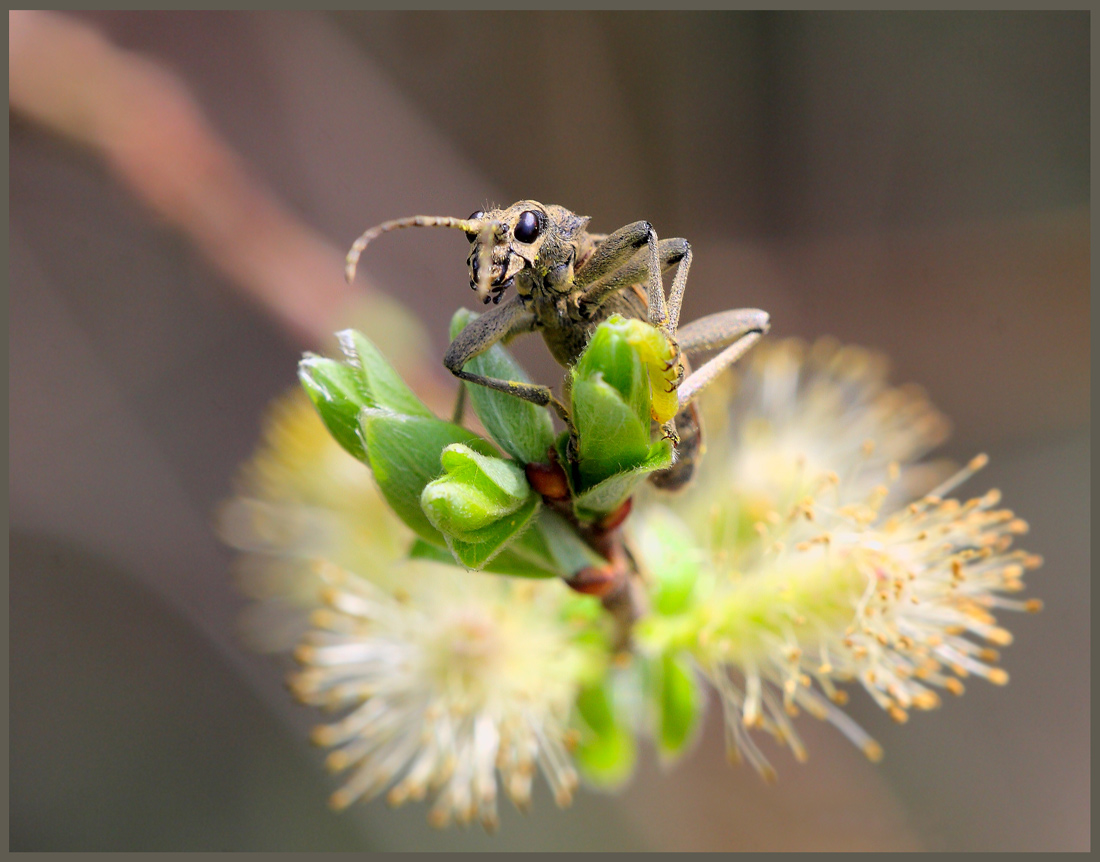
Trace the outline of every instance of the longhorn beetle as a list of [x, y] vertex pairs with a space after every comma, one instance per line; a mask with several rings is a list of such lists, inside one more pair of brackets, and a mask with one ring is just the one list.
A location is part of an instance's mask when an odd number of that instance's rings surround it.
[[[659, 240], [649, 221], [636, 221], [606, 236], [587, 232], [588, 219], [560, 206], [524, 200], [503, 209], [473, 212], [468, 218], [417, 216], [389, 221], [370, 229], [357, 239], [346, 257], [347, 280], [353, 279], [360, 255], [371, 241], [386, 232], [403, 227], [445, 227], [463, 230], [472, 246], [467, 260], [471, 286], [483, 301], [497, 306], [467, 325], [448, 347], [443, 363], [455, 376], [555, 410], [572, 432], [573, 426], [566, 406], [545, 386], [491, 378], [464, 371], [465, 364], [495, 344], [532, 331], [540, 331], [553, 357], [566, 368], [577, 362], [596, 326], [613, 313], [650, 322], [673, 346], [679, 413], [661, 427], [677, 447], [677, 463], [651, 478], [656, 485], [673, 491], [689, 482], [703, 442], [693, 402], [698, 393], [741, 356], [769, 329], [768, 313], [755, 309], [738, 309], [713, 314], [679, 328], [679, 316], [692, 254], [689, 242], [679, 238]], [[690, 374], [682, 355], [711, 350], [721, 351]], [[662, 273], [674, 267], [675, 275], [666, 301]], [[501, 305], [502, 296], [514, 285], [517, 294]]]

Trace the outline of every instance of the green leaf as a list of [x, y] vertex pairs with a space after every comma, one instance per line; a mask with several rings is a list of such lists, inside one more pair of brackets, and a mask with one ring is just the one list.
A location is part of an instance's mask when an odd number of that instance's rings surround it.
[[[475, 412], [490, 435], [506, 453], [522, 463], [545, 462], [554, 437], [552, 419], [547, 409], [508, 394], [466, 381], [466, 391]], [[465, 370], [483, 376], [527, 383], [531, 382], [525, 371], [502, 345], [497, 344], [465, 364]], [[453, 339], [479, 315], [466, 309], [459, 309], [452, 318], [449, 336]]]
[[[561, 577], [562, 573], [554, 569], [544, 544], [537, 536], [538, 530], [534, 528], [527, 530], [482, 567], [483, 572], [519, 577], [540, 578]], [[416, 539], [410, 549], [408, 555], [410, 559], [430, 560], [435, 562], [453, 566], [466, 566], [458, 561], [450, 550], [430, 544], [422, 539]]]
[[[678, 413], [678, 400], [675, 383], [684, 370], [673, 345], [659, 330], [644, 320], [614, 314], [600, 324], [590, 343], [592, 371], [600, 370], [610, 384], [619, 390], [630, 405], [644, 406], [644, 416], [663, 423]], [[644, 379], [645, 395], [638, 391]]]
[[616, 314], [598, 326], [584, 352], [574, 368], [574, 380], [580, 380], [601, 378], [609, 385], [619, 392], [623, 400], [641, 422], [645, 423], [647, 431], [650, 418], [650, 388], [648, 371], [639, 353], [623, 328], [624, 319]]
[[620, 392], [597, 375], [593, 378], [575, 379], [572, 387], [573, 417], [578, 433], [578, 457], [581, 488], [590, 487], [617, 473], [629, 471], [643, 462], [648, 455], [650, 446], [650, 419], [640, 420], [631, 406], [625, 403]]
[[654, 697], [657, 710], [657, 729], [656, 739], [659, 753], [666, 759], [672, 759], [684, 753], [699, 729], [703, 699], [696, 676], [690, 664], [666, 651], [654, 663]]
[[446, 545], [444, 537], [427, 519], [420, 503], [424, 487], [442, 473], [441, 454], [444, 448], [455, 443], [461, 443], [485, 455], [496, 454], [491, 444], [466, 429], [439, 419], [393, 413], [387, 410], [368, 407], [361, 412], [360, 423], [372, 472], [379, 487], [390, 506], [415, 533], [428, 542], [441, 547]]
[[661, 424], [674, 417], [679, 410], [676, 382], [684, 370], [673, 345], [660, 330], [643, 320], [612, 315], [604, 324], [630, 345], [646, 367], [650, 391], [650, 416]]
[[625, 395], [638, 388], [639, 378], [645, 382], [644, 364], [639, 374], [638, 353], [621, 332], [622, 317], [617, 314], [600, 323], [593, 333], [585, 350], [575, 366], [576, 373], [584, 378], [600, 374], [612, 385]]
[[667, 440], [659, 440], [650, 447], [648, 457], [639, 464], [630, 469], [616, 473], [576, 495], [573, 502], [575, 515], [582, 521], [596, 519], [617, 509], [633, 492], [636, 487], [650, 473], [665, 469], [672, 463], [673, 453], [671, 442]]
[[364, 407], [370, 406], [370, 402], [356, 370], [334, 360], [307, 353], [299, 363], [298, 374], [301, 384], [317, 410], [328, 430], [342, 447], [361, 461], [366, 461], [367, 455], [359, 424], [359, 414]]
[[394, 412], [411, 416], [433, 417], [432, 413], [405, 383], [372, 342], [359, 332], [348, 329], [335, 334], [350, 366], [358, 371], [361, 389], [366, 399], [366, 406], [387, 409]]
[[[551, 577], [561, 577], [565, 574], [555, 564], [539, 527], [539, 521], [537, 517], [533, 525], [516, 537], [484, 567], [483, 571], [525, 577], [544, 578]], [[541, 509], [539, 514], [545, 511]]]
[[558, 514], [548, 509], [543, 509], [537, 525], [538, 533], [544, 541], [547, 552], [557, 570], [562, 577], [569, 578], [582, 569], [591, 566], [602, 566], [608, 562], [580, 538], [573, 526]]
[[359, 415], [364, 408], [385, 408], [398, 413], [431, 418], [431, 412], [409, 389], [372, 343], [361, 334], [352, 330], [346, 330], [336, 334], [347, 360], [345, 364], [307, 352], [300, 362], [298, 372], [301, 383], [330, 432], [340, 445], [359, 460], [367, 461], [366, 449], [359, 423]]
[[419, 538], [415, 538], [408, 552], [408, 559], [419, 560], [426, 560], [451, 565], [456, 565], [452, 554], [445, 549], [429, 543]]
[[[589, 490], [612, 477], [641, 469], [646, 472], [664, 468], [651, 466], [664, 456], [665, 447], [654, 448], [650, 441], [652, 428], [650, 366], [663, 368], [663, 361], [655, 348], [669, 345], [660, 333], [642, 321], [631, 321], [614, 315], [597, 327], [585, 351], [572, 371], [570, 390], [573, 420], [578, 432], [578, 466], [580, 491]], [[600, 502], [585, 505], [591, 510], [607, 505], [606, 498], [624, 499], [637, 480], [621, 479], [612, 493], [607, 487], [598, 495]]]
[[631, 776], [636, 759], [636, 747], [632, 733], [617, 718], [609, 689], [609, 680], [601, 684], [587, 687], [581, 690], [576, 699], [577, 712], [586, 729], [574, 754], [577, 763], [588, 779], [598, 786], [610, 789], [620, 786]]

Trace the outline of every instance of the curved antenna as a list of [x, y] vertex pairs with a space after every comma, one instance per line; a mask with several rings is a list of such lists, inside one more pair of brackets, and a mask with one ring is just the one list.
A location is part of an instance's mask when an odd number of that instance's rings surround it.
[[[385, 222], [366, 231], [354, 242], [346, 257], [345, 270], [346, 279], [350, 282], [354, 279], [359, 260], [367, 245], [384, 233], [405, 227], [436, 227], [457, 228], [468, 234], [477, 233], [482, 241], [482, 249], [486, 244], [483, 240], [494, 237], [502, 223], [493, 220], [475, 219], [461, 219], [449, 217], [417, 215]], [[489, 268], [486, 254], [482, 251], [483, 260], [479, 272], [479, 280], [478, 291], [480, 297], [488, 294], [487, 276]], [[487, 281], [484, 286], [479, 283], [483, 280]]]

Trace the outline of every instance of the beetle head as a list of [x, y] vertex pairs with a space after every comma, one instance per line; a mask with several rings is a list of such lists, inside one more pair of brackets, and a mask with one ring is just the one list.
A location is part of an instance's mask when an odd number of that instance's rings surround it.
[[[493, 230], [482, 229], [466, 232], [471, 245], [468, 262], [471, 287], [479, 291], [485, 302], [498, 302], [508, 288], [514, 285], [519, 293], [526, 296], [541, 290], [567, 291], [572, 282], [573, 263], [576, 257], [576, 239], [582, 235], [589, 220], [557, 205], [546, 206], [536, 201], [525, 200], [517, 202], [505, 209], [475, 212], [468, 220], [472, 223], [484, 223], [494, 226]], [[488, 277], [482, 277], [482, 267], [488, 264]], [[483, 292], [482, 284], [487, 284], [488, 292]]]
[[449, 227], [463, 230], [472, 245], [467, 260], [471, 286], [486, 303], [498, 303], [508, 288], [514, 285], [522, 296], [541, 291], [567, 292], [571, 285], [578, 238], [582, 236], [589, 219], [557, 205], [548, 206], [526, 199], [506, 208], [475, 212], [466, 219], [430, 216], [415, 216], [384, 223], [365, 232], [353, 245], [347, 256], [346, 273], [349, 281], [353, 278], [359, 258], [367, 245], [382, 233], [405, 227]]

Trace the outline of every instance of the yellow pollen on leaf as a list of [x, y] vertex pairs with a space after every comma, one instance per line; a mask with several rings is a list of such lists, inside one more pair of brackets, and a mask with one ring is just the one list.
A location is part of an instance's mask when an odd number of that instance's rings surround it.
[[673, 418], [679, 410], [677, 387], [682, 369], [677, 350], [660, 331], [640, 320], [626, 319], [620, 325], [625, 339], [636, 351], [649, 372], [651, 395], [651, 415], [656, 422], [663, 423]]

